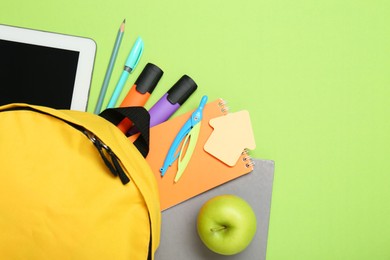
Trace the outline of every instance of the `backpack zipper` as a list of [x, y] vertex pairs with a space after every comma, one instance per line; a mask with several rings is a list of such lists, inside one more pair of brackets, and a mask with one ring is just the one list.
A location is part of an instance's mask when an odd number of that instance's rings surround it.
[[[124, 171], [119, 162], [119, 160], [109, 146], [108, 146], [103, 142], [95, 135], [91, 132], [83, 128], [81, 129], [83, 130], [80, 129], [90, 140], [95, 146], [96, 147], [104, 162], [109, 169], [114, 175], [114, 176], [118, 176], [123, 184], [127, 184], [130, 180]], [[78, 126], [74, 128], [81, 128]]]

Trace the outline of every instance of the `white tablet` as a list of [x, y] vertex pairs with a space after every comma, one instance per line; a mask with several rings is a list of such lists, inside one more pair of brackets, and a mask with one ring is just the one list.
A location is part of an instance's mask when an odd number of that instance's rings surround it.
[[96, 51], [96, 44], [92, 39], [68, 35], [16, 27], [4, 25], [0, 25], [0, 105], [11, 103], [26, 103], [51, 107], [61, 109], [68, 109], [86, 111]]

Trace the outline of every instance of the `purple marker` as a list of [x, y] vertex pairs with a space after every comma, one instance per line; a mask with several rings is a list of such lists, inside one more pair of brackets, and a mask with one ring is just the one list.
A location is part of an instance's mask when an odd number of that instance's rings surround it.
[[197, 88], [197, 84], [188, 76], [184, 75], [169, 89], [167, 93], [162, 96], [159, 101], [158, 101], [151, 107], [149, 111], [150, 115], [150, 127], [157, 125], [169, 119], [172, 114], [192, 95]]
[[[149, 110], [150, 118], [150, 127], [152, 127], [168, 120], [172, 114], [179, 109], [182, 104], [192, 95], [197, 88], [197, 84], [187, 75], [183, 75], [168, 91], [168, 92], [161, 97]], [[128, 131], [127, 135], [135, 134], [138, 131], [133, 127]]]

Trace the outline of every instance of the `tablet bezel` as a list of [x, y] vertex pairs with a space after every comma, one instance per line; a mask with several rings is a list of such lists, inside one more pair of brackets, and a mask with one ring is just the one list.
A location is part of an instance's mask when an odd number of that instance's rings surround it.
[[0, 39], [4, 40], [30, 44], [49, 47], [75, 51], [79, 52], [79, 58], [77, 66], [75, 81], [72, 98], [70, 106], [72, 110], [86, 111], [88, 103], [89, 92], [91, 84], [95, 57], [96, 53], [96, 44], [92, 39], [78, 36], [68, 35], [57, 33], [12, 26], [0, 24]]

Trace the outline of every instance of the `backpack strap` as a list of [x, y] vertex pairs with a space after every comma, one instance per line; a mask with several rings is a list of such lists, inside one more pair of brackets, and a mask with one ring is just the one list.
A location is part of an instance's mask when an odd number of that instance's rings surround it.
[[132, 121], [134, 125], [138, 130], [140, 134], [133, 143], [145, 158], [148, 154], [149, 150], [149, 138], [150, 120], [150, 116], [148, 111], [144, 107], [136, 106], [133, 107], [126, 107], [110, 108], [102, 111], [99, 115], [109, 121], [115, 125], [118, 125], [123, 119], [127, 118]]

